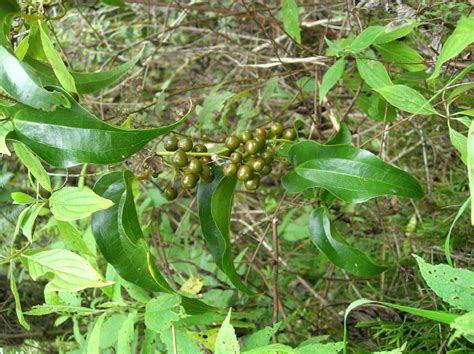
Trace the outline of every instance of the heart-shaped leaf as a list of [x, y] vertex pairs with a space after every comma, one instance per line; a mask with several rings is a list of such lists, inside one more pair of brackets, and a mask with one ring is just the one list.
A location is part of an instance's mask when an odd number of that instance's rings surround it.
[[328, 259], [337, 266], [356, 276], [368, 277], [380, 274], [388, 268], [376, 264], [365, 254], [361, 251], [349, 245], [342, 237], [334, 226], [332, 225], [326, 208], [321, 207], [314, 210], [311, 214], [309, 224], [311, 240]]
[[253, 294], [241, 281], [235, 269], [231, 253], [230, 244], [230, 222], [234, 193], [237, 182], [237, 178], [234, 176], [229, 178], [224, 176], [220, 168], [214, 167], [215, 178], [210, 184], [203, 181], [199, 183], [197, 196], [200, 222], [203, 235], [210, 249], [212, 255], [217, 265], [228, 277], [234, 286], [243, 292], [249, 294]]
[[[164, 277], [156, 267], [146, 244], [139, 222], [132, 191], [133, 174], [129, 171], [121, 171], [107, 174], [101, 177], [97, 182], [94, 188], [94, 192], [101, 196], [114, 202], [114, 206], [108, 209], [96, 212], [92, 216], [92, 230], [97, 244], [104, 257], [115, 269], [120, 276], [129, 282], [151, 291], [170, 293], [175, 293]], [[199, 313], [208, 311], [212, 308], [197, 300], [182, 296], [182, 304], [189, 313]]]
[[55, 167], [69, 167], [84, 163], [107, 164], [121, 162], [144, 147], [151, 140], [175, 129], [186, 120], [190, 112], [178, 121], [172, 124], [158, 128], [146, 129], [126, 129], [105, 123], [84, 109], [66, 93], [62, 91], [68, 97], [71, 108], [58, 108], [53, 112], [43, 112], [21, 104], [8, 107], [2, 107], [5, 113], [11, 117], [15, 129], [8, 138], [22, 142], [46, 162]]
[[303, 141], [293, 145], [289, 152], [289, 160], [296, 168], [284, 176], [283, 185], [289, 192], [299, 193], [308, 188], [319, 187], [326, 189], [337, 197], [347, 202], [360, 203], [379, 196], [388, 195], [393, 195], [412, 198], [419, 198], [423, 196], [423, 192], [419, 183], [409, 174], [395, 167], [384, 162], [368, 151], [357, 148], [351, 145], [323, 145], [313, 141]]

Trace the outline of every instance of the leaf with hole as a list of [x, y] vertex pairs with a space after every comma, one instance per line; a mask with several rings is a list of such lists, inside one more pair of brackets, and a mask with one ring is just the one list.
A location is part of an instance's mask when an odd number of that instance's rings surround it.
[[423, 196], [423, 191], [417, 180], [407, 173], [381, 160], [368, 151], [357, 148], [351, 145], [323, 145], [313, 141], [303, 141], [293, 145], [289, 152], [289, 159], [295, 169], [283, 176], [283, 185], [289, 192], [300, 193], [309, 188], [320, 187], [325, 189], [344, 201], [354, 203], [360, 203], [379, 196], [390, 195], [413, 198], [419, 198]]
[[197, 195], [198, 204], [199, 218], [203, 235], [209, 247], [214, 260], [219, 268], [226, 274], [233, 285], [243, 292], [248, 294], [252, 293], [241, 281], [235, 269], [231, 253], [230, 245], [230, 220], [235, 188], [238, 180], [235, 176], [228, 178], [224, 176], [220, 168], [214, 167], [215, 178], [210, 184], [203, 181], [199, 183]]
[[388, 269], [375, 263], [364, 253], [349, 245], [343, 238], [331, 222], [329, 218], [329, 211], [325, 208], [321, 207], [314, 210], [310, 216], [309, 225], [311, 241], [332, 263], [352, 274], [362, 277], [369, 277], [377, 275]]
[[228, 314], [225, 319], [221, 326], [216, 339], [215, 346], [215, 354], [240, 354], [240, 348], [235, 331], [233, 327], [230, 322], [231, 314], [231, 310], [229, 310]]
[[175, 129], [187, 119], [189, 112], [178, 121], [162, 127], [147, 129], [126, 129], [105, 123], [84, 109], [66, 93], [62, 91], [69, 99], [71, 108], [58, 108], [53, 112], [43, 112], [21, 104], [9, 107], [3, 107], [4, 111], [12, 118], [14, 130], [9, 136], [12, 140], [20, 141], [26, 145], [42, 159], [51, 165], [57, 167], [69, 167], [84, 163], [108, 164], [120, 162], [140, 150], [150, 141]]

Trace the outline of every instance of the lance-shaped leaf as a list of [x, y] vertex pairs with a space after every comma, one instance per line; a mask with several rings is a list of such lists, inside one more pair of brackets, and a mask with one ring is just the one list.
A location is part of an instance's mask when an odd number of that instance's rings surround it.
[[15, 129], [8, 138], [22, 142], [46, 162], [55, 167], [69, 167], [84, 163], [107, 164], [121, 162], [144, 147], [148, 142], [157, 137], [173, 130], [183, 123], [190, 112], [178, 121], [172, 124], [157, 128], [147, 129], [126, 129], [105, 123], [83, 108], [66, 93], [63, 91], [70, 101], [71, 108], [58, 108], [53, 112], [43, 112], [21, 104], [3, 108], [4, 112], [11, 117]]
[[386, 195], [393, 195], [412, 198], [419, 198], [423, 196], [423, 191], [417, 180], [407, 173], [381, 160], [368, 151], [349, 145], [323, 145], [313, 141], [303, 141], [293, 145], [289, 152], [289, 160], [295, 166], [294, 170], [286, 174], [283, 179], [283, 185], [289, 192], [299, 193], [308, 188], [319, 187], [326, 189], [337, 197], [347, 202], [358, 203], [366, 201], [375, 197]]
[[203, 235], [210, 249], [212, 255], [217, 265], [228, 277], [234, 286], [243, 292], [249, 294], [253, 294], [241, 281], [235, 269], [231, 252], [230, 243], [230, 222], [234, 193], [237, 182], [236, 176], [228, 178], [224, 176], [220, 168], [214, 167], [215, 178], [211, 183], [207, 183], [202, 180], [199, 184], [197, 196], [200, 222]]
[[26, 64], [21, 62], [8, 50], [0, 45], [0, 87], [12, 97], [19, 102], [39, 110], [51, 111], [62, 105], [68, 107], [70, 102], [64, 95], [59, 92], [52, 92], [45, 90], [37, 80], [33, 69]]
[[[92, 216], [92, 230], [97, 244], [106, 261], [112, 265], [120, 276], [126, 280], [145, 289], [158, 292], [175, 293], [164, 277], [156, 267], [153, 261], [140, 226], [135, 206], [132, 190], [133, 174], [129, 171], [121, 171], [107, 174], [100, 178], [94, 188], [94, 192], [101, 196], [114, 202], [114, 206], [108, 209], [96, 212]], [[182, 305], [191, 313], [198, 313], [208, 311], [212, 308], [194, 299], [182, 297]]]
[[[117, 82], [128, 72], [133, 68], [142, 56], [143, 51], [126, 63], [120, 65], [108, 70], [93, 72], [69, 72], [74, 80], [78, 93], [82, 94], [95, 93]], [[58, 86], [59, 82], [50, 66], [40, 61], [35, 59], [30, 56], [26, 56], [25, 61], [34, 67], [44, 86]]]
[[9, 37], [11, 24], [14, 16], [21, 11], [20, 7], [17, 2], [18, 1], [12, 0], [2, 0], [0, 3], [0, 45], [7, 48], [11, 48], [11, 42]]
[[337, 82], [341, 77], [344, 72], [345, 64], [345, 58], [343, 57], [336, 61], [329, 69], [324, 76], [322, 80], [321, 85], [319, 92], [319, 102], [322, 103], [326, 95]]
[[329, 218], [329, 214], [326, 208], [321, 207], [314, 210], [310, 217], [309, 225], [311, 240], [328, 259], [337, 266], [356, 276], [367, 277], [377, 275], [386, 270], [387, 268], [376, 264], [365, 254], [361, 251], [349, 245], [343, 238], [332, 224]]

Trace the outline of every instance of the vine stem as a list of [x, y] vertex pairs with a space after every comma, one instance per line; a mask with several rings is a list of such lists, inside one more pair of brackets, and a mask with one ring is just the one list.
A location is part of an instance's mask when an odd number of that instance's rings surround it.
[[[279, 314], [279, 301], [278, 280], [278, 265], [279, 255], [278, 234], [278, 230], [277, 225], [279, 220], [275, 217], [272, 221], [273, 246], [272, 284], [273, 300], [273, 326], [278, 322]], [[277, 338], [275, 334], [273, 337], [273, 342], [277, 344]]]

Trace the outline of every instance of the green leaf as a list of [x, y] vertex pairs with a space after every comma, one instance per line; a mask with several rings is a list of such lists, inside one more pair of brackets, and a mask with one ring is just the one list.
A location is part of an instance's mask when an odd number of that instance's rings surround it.
[[40, 250], [26, 251], [21, 254], [21, 259], [34, 281], [40, 277], [46, 277], [50, 280], [47, 286], [48, 290], [53, 291], [66, 291], [73, 292], [89, 288], [101, 287], [109, 285], [111, 283], [104, 282], [102, 278], [90, 264], [85, 259], [74, 253], [63, 249], [54, 249], [50, 250]]
[[70, 101], [71, 109], [59, 108], [52, 112], [43, 112], [20, 104], [10, 107], [4, 107], [5, 112], [11, 116], [14, 127], [14, 133], [10, 138], [24, 143], [41, 158], [52, 166], [59, 167], [69, 167], [84, 163], [109, 164], [122, 161], [141, 149], [151, 140], [173, 130], [183, 123], [191, 112], [190, 111], [178, 121], [166, 126], [150, 129], [126, 129], [107, 124], [85, 110], [66, 93]]
[[360, 203], [378, 196], [391, 195], [413, 198], [419, 198], [423, 196], [422, 188], [416, 180], [409, 174], [395, 167], [384, 162], [368, 151], [357, 148], [351, 145], [323, 145], [313, 141], [303, 141], [293, 145], [289, 153], [289, 160], [295, 166], [294, 170], [283, 177], [283, 185], [289, 192], [299, 193], [308, 188], [317, 187], [324, 188], [342, 200], [353, 203]]
[[335, 343], [316, 343], [307, 345], [302, 347], [298, 347], [295, 351], [295, 354], [338, 354], [343, 350], [344, 346], [344, 342], [337, 342]]
[[455, 130], [449, 125], [448, 126], [449, 130], [449, 134], [450, 140], [452, 144], [456, 149], [459, 153], [462, 161], [466, 166], [467, 164], [468, 153], [467, 148], [467, 137]]
[[396, 120], [396, 109], [385, 100], [381, 95], [376, 92], [372, 92], [370, 96], [365, 95], [364, 93], [360, 93], [357, 99], [357, 104], [362, 111], [370, 118], [376, 121], [384, 122], [385, 118], [387, 122], [392, 122]]
[[10, 270], [9, 274], [10, 278], [10, 289], [14, 298], [15, 302], [15, 309], [17, 317], [19, 322], [26, 330], [30, 330], [30, 326], [28, 322], [25, 320], [21, 305], [20, 297], [18, 291], [15, 278], [14, 271], [14, 262], [10, 262]]
[[66, 97], [59, 92], [50, 92], [41, 87], [34, 74], [34, 70], [26, 64], [21, 62], [8, 50], [0, 45], [0, 87], [17, 101], [34, 108], [45, 111], [52, 111], [61, 106], [69, 107], [70, 103]]
[[442, 323], [450, 325], [459, 315], [439, 311], [435, 311], [427, 310], [400, 305], [383, 302], [364, 299], [360, 299], [351, 303], [346, 309], [344, 316], [344, 353], [347, 353], [347, 319], [351, 311], [360, 306], [371, 304], [382, 305], [394, 309], [412, 314], [421, 317]]
[[0, 3], [0, 45], [7, 48], [11, 48], [10, 33], [10, 29], [12, 21], [14, 16], [20, 13], [21, 9], [16, 0], [2, 0]]
[[4, 154], [10, 156], [10, 152], [6, 144], [6, 139], [8, 134], [12, 131], [13, 131], [13, 125], [10, 121], [6, 120], [2, 120], [4, 121], [0, 121], [0, 154]]
[[471, 196], [471, 224], [474, 225], [474, 119], [470, 126], [467, 139], [467, 156], [466, 154], [468, 172], [469, 184], [469, 188]]
[[472, 344], [474, 337], [474, 310], [469, 312], [464, 314], [465, 315], [460, 316], [454, 320], [451, 324], [451, 328], [455, 330], [455, 332], [450, 339], [449, 344], [455, 339], [461, 336], [465, 336]]
[[421, 274], [428, 285], [438, 296], [451, 305], [457, 308], [469, 311], [474, 310], [474, 298], [473, 294], [474, 278], [474, 272], [464, 269], [454, 268], [444, 264], [432, 265], [425, 262], [422, 258], [415, 255]]
[[245, 339], [242, 349], [244, 351], [257, 348], [268, 345], [271, 339], [278, 331], [282, 322], [278, 322], [272, 327], [266, 327], [251, 334], [247, 337]]
[[385, 29], [385, 26], [370, 26], [363, 30], [353, 41], [350, 46], [350, 48], [354, 53], [358, 53], [367, 48], [368, 48]]
[[35, 178], [40, 185], [46, 190], [51, 192], [52, 188], [49, 176], [39, 160], [26, 146], [21, 143], [15, 143], [13, 144], [16, 155], [23, 165], [27, 167], [29, 171]]
[[405, 20], [405, 22], [400, 22], [400, 19], [391, 23], [386, 26], [383, 32], [378, 35], [373, 44], [381, 44], [388, 43], [400, 38], [404, 37], [413, 31], [419, 24], [419, 23], [413, 20]]
[[403, 111], [415, 114], [429, 115], [438, 114], [435, 110], [422, 94], [415, 90], [410, 87], [403, 85], [393, 85], [391, 86], [387, 86], [377, 89], [377, 92], [383, 96], [389, 103]]
[[88, 187], [78, 188], [80, 187], [65, 187], [53, 193], [50, 198], [49, 202], [51, 211], [57, 220], [64, 221], [71, 221], [85, 218], [97, 211], [106, 209], [111, 207], [114, 203], [107, 199], [101, 197], [95, 193]]
[[16, 204], [31, 204], [36, 202], [36, 199], [33, 197], [25, 193], [21, 192], [13, 192], [12, 194], [11, 192], [11, 197], [15, 205]]
[[131, 347], [131, 343], [134, 337], [134, 326], [137, 318], [136, 314], [132, 312], [133, 313], [129, 313], [127, 319], [123, 323], [119, 330], [117, 344], [117, 354], [126, 354], [134, 352]]
[[331, 89], [337, 82], [341, 77], [344, 71], [345, 63], [345, 58], [341, 58], [335, 62], [326, 73], [322, 79], [321, 86], [319, 92], [319, 100], [321, 104], [324, 98]]
[[244, 354], [277, 354], [275, 353], [282, 354], [296, 354], [296, 351], [291, 347], [287, 345], [276, 343], [278, 344], [271, 344], [258, 348], [257, 348], [243, 352], [241, 353]]
[[79, 231], [72, 223], [58, 220], [56, 221], [59, 231], [61, 237], [63, 241], [67, 248], [71, 249], [71, 250], [83, 255], [94, 256], [94, 255], [90, 250], [86, 243], [83, 239]]
[[283, 23], [285, 32], [299, 44], [301, 44], [301, 36], [299, 24], [299, 13], [298, 6], [295, 0], [282, 0], [282, 11]]
[[439, 56], [436, 63], [435, 68], [432, 74], [428, 80], [432, 80], [439, 76], [441, 68], [444, 63], [460, 54], [461, 52], [471, 44], [474, 43], [474, 16], [469, 18], [462, 18], [457, 22], [456, 27], [452, 34], [448, 38], [445, 42], [442, 48]]
[[334, 264], [352, 274], [362, 277], [368, 277], [380, 274], [388, 268], [376, 264], [365, 254], [361, 251], [349, 245], [343, 238], [332, 224], [329, 218], [329, 214], [326, 208], [321, 207], [314, 210], [311, 215], [309, 225], [311, 240], [326, 257]]
[[222, 324], [218, 333], [215, 345], [215, 354], [240, 354], [240, 349], [239, 344], [233, 327], [230, 323], [231, 313], [231, 309], [230, 309], [227, 316]]
[[38, 24], [42, 46], [47, 59], [59, 81], [65, 90], [71, 93], [77, 93], [76, 85], [73, 78], [67, 69], [61, 57], [54, 47], [48, 35], [45, 31], [41, 23]]
[[377, 51], [382, 57], [388, 61], [393, 63], [397, 66], [405, 69], [411, 72], [415, 72], [425, 70], [426, 66], [422, 63], [424, 59], [416, 50], [404, 43], [397, 41], [384, 44], [380, 44], [375, 46]]
[[180, 318], [179, 314], [175, 311], [172, 310], [177, 307], [181, 303], [180, 297], [176, 294], [163, 294], [158, 297], [151, 300], [146, 304], [145, 313], [145, 324], [148, 329], [153, 330], [157, 332], [161, 332], [167, 329], [171, 328], [172, 322], [178, 321]]
[[135, 66], [143, 54], [143, 49], [140, 53], [128, 62], [108, 70], [93, 72], [88, 72], [84, 73], [78, 72], [70, 72], [75, 81], [78, 92], [82, 94], [97, 92], [117, 82], [128, 72]]
[[[129, 171], [121, 171], [107, 174], [101, 177], [94, 187], [94, 192], [102, 197], [110, 200], [114, 203], [113, 207], [92, 214], [92, 231], [98, 246], [106, 261], [112, 265], [121, 277], [131, 283], [151, 291], [170, 293], [175, 293], [166, 280], [156, 267], [146, 244], [139, 222], [132, 190], [133, 174]], [[182, 296], [182, 304], [189, 313], [200, 313], [214, 309], [199, 301]]]
[[453, 268], [453, 264], [450, 253], [451, 235], [455, 225], [469, 205], [470, 205], [470, 201], [471, 197], [469, 197], [462, 205], [458, 211], [452, 222], [449, 230], [446, 237], [444, 247], [445, 254], [447, 262]]
[[387, 86], [392, 86], [393, 84], [383, 64], [379, 60], [363, 59], [357, 58], [356, 61], [358, 71], [360, 75], [367, 85], [374, 89], [380, 89]]
[[345, 123], [341, 123], [339, 130], [332, 138], [325, 143], [325, 145], [332, 145], [347, 144], [351, 144], [352, 142], [352, 136], [351, 132]]
[[223, 175], [220, 168], [214, 167], [215, 178], [210, 184], [203, 181], [199, 183], [197, 195], [199, 215], [200, 222], [203, 235], [210, 249], [212, 255], [217, 265], [228, 277], [234, 286], [243, 292], [249, 294], [253, 294], [241, 281], [235, 269], [231, 254], [229, 230], [230, 230], [230, 220], [235, 188], [238, 180], [235, 176], [228, 178]]
[[100, 346], [101, 338], [102, 326], [106, 317], [107, 313], [105, 313], [100, 316], [97, 319], [91, 331], [88, 336], [87, 345], [87, 351], [85, 351], [89, 354], [101, 354], [101, 350]]
[[30, 243], [33, 241], [33, 236], [35, 224], [37, 218], [40, 212], [44, 206], [46, 202], [39, 202], [29, 206], [21, 212], [18, 223], [23, 233]]

